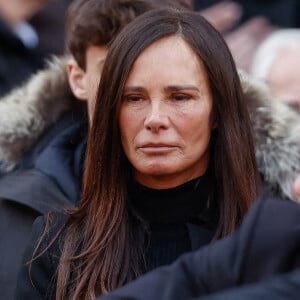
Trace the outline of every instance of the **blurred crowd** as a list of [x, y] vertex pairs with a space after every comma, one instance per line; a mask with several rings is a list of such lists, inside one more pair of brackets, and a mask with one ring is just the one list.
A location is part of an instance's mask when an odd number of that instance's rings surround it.
[[[65, 17], [65, 11], [72, 0], [35, 0], [27, 1], [25, 5], [21, 0], [6, 1], [2, 0], [0, 4], [1, 18], [1, 38], [3, 42], [1, 48], [1, 79], [0, 92], [2, 96], [12, 88], [25, 81], [30, 74], [45, 66], [45, 60], [51, 55], [62, 55], [65, 51]], [[253, 58], [257, 51], [259, 46], [272, 32], [283, 30], [294, 29], [296, 33], [300, 23], [299, 2], [291, 0], [285, 1], [281, 0], [269, 1], [252, 0], [220, 1], [216, 0], [190, 1], [182, 0], [183, 5], [191, 8], [203, 15], [217, 30], [223, 34], [234, 57], [238, 67], [251, 72], [251, 66], [253, 62]], [[279, 44], [286, 48], [290, 48], [290, 42], [286, 42], [284, 35], [278, 37]], [[267, 55], [267, 51], [272, 52], [274, 45], [270, 45], [264, 54], [260, 54], [260, 59], [264, 59], [262, 55]], [[13, 76], [9, 76], [15, 69], [19, 70]], [[290, 58], [291, 54], [282, 56]], [[297, 56], [293, 55], [293, 59], [297, 60]], [[289, 38], [296, 40], [296, 36]]]

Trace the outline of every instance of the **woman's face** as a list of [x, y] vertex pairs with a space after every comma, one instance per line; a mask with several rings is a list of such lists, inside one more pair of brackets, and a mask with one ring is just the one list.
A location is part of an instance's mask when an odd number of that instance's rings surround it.
[[146, 186], [158, 189], [168, 188], [176, 186], [202, 175], [207, 170], [209, 159], [209, 147], [211, 131], [214, 126], [214, 122], [212, 114], [213, 106], [213, 101], [204, 65], [186, 42], [178, 36], [171, 36], [156, 41], [142, 52], [135, 62], [125, 85], [119, 119], [123, 149], [134, 170], [134, 174], [137, 181]]

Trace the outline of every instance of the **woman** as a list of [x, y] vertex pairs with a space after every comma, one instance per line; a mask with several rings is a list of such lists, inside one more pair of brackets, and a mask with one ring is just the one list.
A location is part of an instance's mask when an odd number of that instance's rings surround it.
[[200, 247], [215, 238], [223, 237], [233, 231], [239, 224], [258, 194], [258, 178], [248, 113], [243, 103], [240, 83], [231, 54], [219, 33], [197, 13], [166, 9], [147, 13], [125, 28], [111, 45], [104, 68], [94, 109], [93, 123], [90, 133], [82, 200], [79, 208], [69, 211], [66, 215], [55, 214], [47, 218], [46, 226], [41, 219], [34, 224], [31, 246], [27, 250], [27, 261], [33, 258], [20, 274], [17, 295], [18, 299], [32, 299], [44, 297], [59, 299], [90, 299], [119, 287], [148, 270], [170, 263], [183, 253]]

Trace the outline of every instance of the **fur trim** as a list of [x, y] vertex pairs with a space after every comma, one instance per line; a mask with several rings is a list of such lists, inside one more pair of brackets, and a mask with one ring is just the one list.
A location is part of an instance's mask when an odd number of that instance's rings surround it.
[[253, 127], [253, 132], [255, 141], [256, 153], [256, 157], [259, 168], [264, 177], [264, 183], [272, 189], [280, 193], [280, 196], [287, 197], [296, 201], [298, 200], [292, 192], [292, 187], [296, 177], [300, 174], [300, 115], [296, 112], [272, 96], [267, 85], [240, 71], [240, 76], [243, 89], [248, 106]]
[[68, 82], [66, 71], [66, 63], [67, 57], [60, 59], [54, 56], [48, 63], [48, 67], [44, 70], [42, 70], [32, 76], [25, 84], [11, 92], [0, 100], [0, 172], [6, 172], [14, 168], [15, 164], [19, 161], [21, 156], [25, 149], [29, 148], [45, 130], [49, 126], [55, 122], [61, 115], [65, 111], [70, 107], [73, 97]]

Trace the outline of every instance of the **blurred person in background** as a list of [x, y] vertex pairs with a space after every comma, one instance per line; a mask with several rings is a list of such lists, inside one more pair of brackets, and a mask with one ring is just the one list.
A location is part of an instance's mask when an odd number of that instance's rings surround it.
[[251, 1], [245, 0], [227, 1], [209, 0], [199, 1], [195, 0], [193, 4], [194, 9], [198, 11], [222, 33], [232, 53], [238, 67], [248, 71], [254, 54], [259, 44], [271, 33], [279, 27], [299, 26], [300, 22], [299, 5], [297, 1], [285, 1], [281, 0], [269, 1]]
[[65, 15], [68, 7], [73, 0], [51, 0], [46, 3], [32, 18], [30, 18], [29, 22], [35, 29], [39, 37], [39, 41], [38, 48], [41, 52], [48, 54], [60, 55], [64, 54], [65, 50], [65, 36], [63, 28], [65, 28]]
[[300, 5], [299, 1], [291, 0], [268, 0], [264, 1], [260, 0], [237, 0], [231, 1], [209, 0], [192, 0], [194, 9], [198, 11], [211, 7], [216, 4], [224, 3], [226, 5], [231, 5], [234, 3], [241, 7], [243, 11], [241, 16], [239, 20], [236, 25], [238, 26], [252, 18], [258, 16], [264, 16], [273, 24], [277, 26], [285, 28], [292, 27], [300, 27]]
[[22, 0], [0, 0], [0, 96], [2, 96], [8, 92], [13, 88], [23, 83], [33, 73], [42, 67], [44, 57], [42, 53], [36, 50], [38, 43], [38, 36], [33, 27], [29, 25], [27, 21], [45, 5], [48, 0], [30, 0], [26, 1]]
[[[269, 87], [274, 98], [274, 101], [281, 101], [289, 106], [297, 112], [300, 112], [300, 33], [300, 29], [296, 28], [292, 28], [288, 29], [282, 29], [274, 32], [259, 46], [254, 56], [250, 70], [252, 75], [264, 81]], [[300, 175], [295, 182], [293, 188], [294, 193], [300, 197]], [[285, 121], [290, 122], [290, 120]]]
[[269, 86], [273, 95], [281, 101], [282, 101], [300, 113], [300, 29], [281, 29], [272, 34], [263, 42], [260, 45], [255, 53], [251, 67], [251, 71], [252, 75], [266, 82]]

